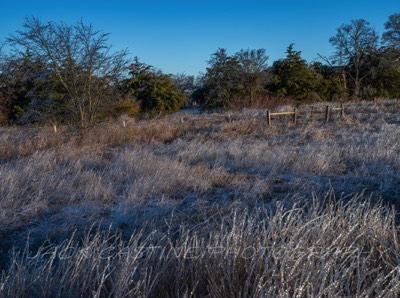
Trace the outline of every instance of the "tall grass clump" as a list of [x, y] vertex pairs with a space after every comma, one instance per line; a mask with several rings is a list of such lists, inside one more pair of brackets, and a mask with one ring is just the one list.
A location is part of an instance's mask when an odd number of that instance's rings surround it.
[[24, 251], [13, 251], [9, 269], [3, 272], [0, 282], [0, 297], [7, 297], [398, 297], [400, 293], [400, 256], [399, 229], [395, 222], [395, 211], [380, 204], [372, 205], [368, 198], [358, 197], [337, 201], [329, 197], [296, 204], [288, 208], [279, 203], [259, 206], [254, 208], [233, 207], [231, 211], [218, 217], [190, 229], [186, 223], [177, 224], [164, 231], [155, 228], [150, 234], [143, 229], [132, 233], [128, 241], [124, 240], [117, 231], [88, 231], [83, 238], [73, 237], [59, 244], [48, 244], [35, 251], [30, 251], [28, 245]]

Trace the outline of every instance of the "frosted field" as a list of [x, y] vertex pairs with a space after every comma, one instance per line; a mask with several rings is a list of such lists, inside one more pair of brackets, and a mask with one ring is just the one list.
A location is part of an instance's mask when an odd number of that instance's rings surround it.
[[[346, 105], [344, 120], [333, 114], [328, 125], [323, 120], [301, 121], [295, 127], [289, 118], [274, 119], [272, 128], [267, 127], [264, 110], [249, 110], [219, 114], [190, 114], [180, 113], [159, 119], [144, 121], [130, 121], [125, 129], [120, 121], [102, 124], [82, 132], [61, 126], [55, 135], [51, 128], [9, 128], [0, 130], [0, 265], [3, 271], [0, 281], [0, 296], [59, 296], [66, 297], [87, 296], [190, 297], [210, 296], [225, 297], [234, 295], [263, 297], [290, 296], [371, 296], [396, 297], [400, 291], [399, 265], [400, 253], [396, 215], [400, 206], [400, 101], [357, 103]], [[278, 110], [290, 110], [294, 107], [282, 107]]]

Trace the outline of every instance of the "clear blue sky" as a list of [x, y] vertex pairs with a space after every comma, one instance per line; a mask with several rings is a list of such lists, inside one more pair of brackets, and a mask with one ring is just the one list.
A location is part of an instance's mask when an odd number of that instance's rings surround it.
[[109, 41], [116, 49], [128, 48], [132, 56], [138, 56], [141, 61], [154, 66], [167, 73], [179, 73], [196, 74], [204, 72], [211, 54], [219, 48], [225, 48], [232, 54], [243, 48], [265, 48], [269, 58], [269, 64], [276, 60], [285, 56], [285, 50], [290, 43], [295, 43], [295, 50], [300, 50], [304, 58], [311, 61], [317, 58], [317, 53], [329, 55], [333, 52], [328, 40], [335, 34], [336, 28], [352, 19], [365, 18], [380, 34], [390, 14], [400, 13], [400, 0], [245, 0], [241, 1], [179, 0], [101, 1], [70, 0], [66, 1], [24, 0], [0, 0], [0, 41], [4, 40], [7, 35], [21, 28], [26, 16], [36, 16], [45, 21], [61, 21], [72, 24], [82, 19], [87, 24], [91, 24], [97, 29], [111, 33]]

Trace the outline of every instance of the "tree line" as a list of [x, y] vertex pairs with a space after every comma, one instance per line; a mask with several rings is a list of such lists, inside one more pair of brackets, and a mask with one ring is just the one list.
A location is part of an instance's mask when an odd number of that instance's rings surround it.
[[400, 13], [390, 15], [385, 25], [385, 32], [380, 36], [367, 21], [362, 19], [354, 20], [337, 28], [336, 34], [329, 39], [334, 51], [331, 56], [319, 55], [320, 61], [307, 62], [292, 43], [287, 47], [286, 57], [268, 64], [269, 58], [265, 49], [243, 49], [231, 55], [222, 47], [210, 56], [206, 72], [196, 77], [183, 74], [170, 75], [140, 61], [137, 56], [131, 61], [126, 50], [114, 52], [108, 42], [109, 35], [81, 22], [74, 25], [52, 22], [44, 23], [36, 17], [27, 18], [21, 30], [9, 36], [3, 44], [7, 47], [0, 48], [0, 124], [13, 123], [21, 124], [49, 122], [78, 124], [82, 127], [89, 126], [100, 120], [125, 114], [131, 116], [144, 115], [151, 116], [167, 114], [178, 110], [186, 104], [198, 104], [204, 109], [236, 109], [246, 107], [266, 106], [273, 100], [291, 99], [300, 103], [323, 100], [332, 101], [343, 101], [351, 99], [400, 98]]

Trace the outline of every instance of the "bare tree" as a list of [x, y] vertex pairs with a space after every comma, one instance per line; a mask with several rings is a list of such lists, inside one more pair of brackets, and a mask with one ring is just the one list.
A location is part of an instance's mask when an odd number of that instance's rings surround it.
[[396, 13], [389, 16], [389, 20], [385, 23], [385, 28], [387, 31], [383, 34], [382, 38], [385, 43], [389, 46], [400, 50], [400, 14]]
[[100, 107], [113, 99], [112, 89], [123, 76], [128, 66], [128, 62], [126, 58], [127, 52], [123, 51], [111, 54], [111, 48], [107, 43], [109, 34], [94, 30], [92, 26], [84, 25], [82, 21], [73, 26], [53, 22], [43, 23], [37, 18], [31, 17], [26, 19], [22, 30], [11, 36], [6, 40], [18, 51], [28, 51], [39, 61], [46, 66], [47, 70], [51, 75], [51, 80], [55, 80], [57, 84], [61, 86], [65, 94], [66, 107], [79, 121], [82, 127], [92, 124], [96, 120]]
[[365, 62], [365, 57], [377, 48], [378, 36], [376, 32], [365, 19], [359, 19], [357, 20], [353, 20], [348, 24], [344, 24], [337, 29], [336, 35], [330, 38], [330, 42], [336, 49], [335, 57], [341, 64], [345, 63], [352, 69], [348, 73], [354, 85], [353, 97], [359, 97], [361, 88], [362, 79], [368, 75], [362, 72], [362, 68]]
[[188, 75], [184, 73], [180, 73], [172, 75], [171, 76], [171, 77], [174, 83], [180, 91], [184, 92], [185, 94], [190, 95], [194, 90], [194, 85], [195, 77], [191, 75]]
[[267, 65], [268, 57], [266, 54], [265, 49], [251, 49], [242, 50], [236, 54], [236, 56], [240, 64], [243, 75], [243, 84], [247, 94], [250, 98], [250, 103], [252, 107], [253, 105], [256, 94], [261, 92], [264, 90], [267, 79]]

